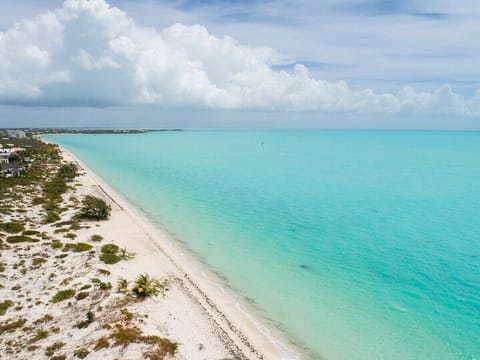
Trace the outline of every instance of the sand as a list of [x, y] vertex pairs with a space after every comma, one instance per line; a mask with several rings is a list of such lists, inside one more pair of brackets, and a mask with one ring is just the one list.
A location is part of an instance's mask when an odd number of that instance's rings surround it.
[[[135, 315], [133, 322], [146, 334], [165, 337], [179, 344], [175, 359], [221, 359], [226, 358], [269, 359], [296, 359], [301, 357], [286, 341], [258, 321], [241, 301], [221, 283], [219, 279], [169, 235], [69, 152], [62, 150], [64, 160], [76, 162], [79, 166], [81, 174], [64, 199], [75, 197], [79, 199], [86, 195], [101, 197], [111, 205], [112, 211], [109, 220], [96, 222], [81, 222], [90, 227], [77, 230], [74, 242], [91, 243], [97, 250], [102, 245], [112, 242], [135, 254], [133, 259], [108, 266], [92, 255], [73, 254], [61, 260], [57, 259], [55, 250], [47, 250], [50, 254], [40, 273], [27, 277], [15, 276], [14, 259], [7, 259], [4, 251], [2, 260], [7, 263], [3, 278], [4, 288], [0, 289], [0, 299], [15, 299], [16, 293], [10, 289], [18, 284], [27, 291], [27, 297], [45, 305], [33, 306], [14, 311], [10, 309], [0, 322], [23, 317], [33, 321], [49, 314], [55, 319], [48, 326], [53, 329], [47, 339], [31, 342], [42, 349], [55, 342], [66, 343], [59, 352], [71, 359], [73, 350], [84, 347], [90, 350], [87, 359], [140, 359], [145, 352], [145, 346], [134, 344], [125, 348], [113, 347], [109, 349], [91, 351], [95, 343], [100, 337], [110, 335], [104, 323], [121, 321], [118, 304], [124, 295], [115, 291], [117, 279], [123, 277], [132, 282], [140, 274], [144, 273], [161, 280], [168, 279], [168, 290], [162, 295], [139, 302], [131, 302], [124, 306]], [[51, 272], [56, 273], [58, 279], [70, 279], [78, 287], [96, 276], [104, 280], [98, 273], [98, 269], [107, 269], [111, 273], [104, 278], [114, 285], [110, 295], [100, 291], [92, 291], [91, 297], [95, 297], [95, 306], [101, 306], [98, 321], [86, 329], [70, 330], [93, 304], [77, 305], [82, 302], [51, 304], [52, 295], [60, 288], [48, 285], [52, 283]], [[37, 208], [30, 207], [28, 216], [33, 224], [38, 224], [36, 230], [44, 232], [53, 238], [58, 235], [52, 225], [40, 225]], [[0, 345], [0, 354], [6, 354], [9, 346], [11, 351], [13, 339], [18, 339], [18, 332], [3, 334], [5, 340]], [[18, 350], [13, 358], [35, 358], [40, 349], [34, 349], [27, 355], [25, 350]], [[15, 252], [24, 258], [45, 246], [31, 244], [27, 252]], [[99, 244], [92, 243], [90, 239], [93, 234], [101, 234], [105, 239]], [[62, 215], [62, 220], [70, 218], [75, 211], [69, 210]], [[24, 335], [26, 340], [35, 335], [31, 331]], [[55, 324], [62, 330], [55, 333]], [[16, 219], [2, 219], [3, 222]]]

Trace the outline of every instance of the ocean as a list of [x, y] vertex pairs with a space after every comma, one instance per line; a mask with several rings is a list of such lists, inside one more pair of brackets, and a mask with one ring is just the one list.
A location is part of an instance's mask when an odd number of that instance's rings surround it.
[[47, 138], [71, 151], [133, 203], [145, 211], [222, 278], [225, 284], [248, 302], [264, 320], [281, 331], [311, 358], [334, 360], [376, 359], [407, 360], [480, 359], [480, 132], [402, 131], [244, 130], [188, 130], [177, 132], [156, 132], [126, 135], [55, 135]]

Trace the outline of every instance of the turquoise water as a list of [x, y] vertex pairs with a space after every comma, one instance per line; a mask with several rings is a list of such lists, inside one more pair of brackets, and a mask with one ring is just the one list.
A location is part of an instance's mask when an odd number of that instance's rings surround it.
[[112, 185], [156, 219], [217, 272], [236, 292], [244, 297], [266, 318], [284, 332], [313, 358], [340, 359], [480, 359], [480, 132], [340, 131], [294, 130], [268, 131], [213, 131], [162, 132], [134, 135], [61, 135], [48, 138], [72, 151]]

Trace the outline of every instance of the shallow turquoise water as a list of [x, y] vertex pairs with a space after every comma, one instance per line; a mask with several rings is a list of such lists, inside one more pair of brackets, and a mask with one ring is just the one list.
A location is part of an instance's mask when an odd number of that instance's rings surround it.
[[136, 135], [61, 135], [48, 138], [72, 151], [112, 185], [155, 218], [217, 272], [239, 293], [299, 345], [307, 349], [312, 358], [343, 359], [480, 359], [480, 132], [339, 131], [293, 130], [269, 131], [213, 131], [162, 132]]

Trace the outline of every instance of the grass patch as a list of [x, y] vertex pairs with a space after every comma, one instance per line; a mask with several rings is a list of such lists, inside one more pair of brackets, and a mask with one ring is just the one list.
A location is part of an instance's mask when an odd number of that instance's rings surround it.
[[16, 222], [8, 222], [10, 223], [5, 223], [1, 225], [1, 229], [6, 232], [9, 233], [19, 233], [25, 230], [25, 228], [24, 224]]
[[83, 252], [91, 250], [93, 247], [92, 245], [85, 243], [77, 243], [73, 244], [65, 244], [63, 251]]
[[109, 342], [106, 337], [101, 337], [97, 342], [94, 348], [95, 351], [98, 351], [104, 349], [108, 349], [110, 346]]
[[35, 258], [32, 260], [32, 264], [35, 266], [38, 266], [44, 264], [47, 260], [43, 258]]
[[64, 342], [59, 341], [57, 342], [56, 342], [46, 348], [45, 355], [50, 357], [53, 356], [56, 351], [62, 348], [65, 344]]
[[84, 299], [88, 297], [89, 295], [89, 293], [87, 292], [79, 292], [76, 296], [76, 300], [79, 301]]
[[0, 323], [0, 336], [4, 333], [10, 333], [15, 331], [19, 328], [23, 327], [26, 322], [26, 319], [22, 318], [17, 320], [11, 321], [4, 323]]
[[100, 260], [107, 264], [115, 264], [121, 261], [122, 259], [121, 257], [115, 254], [109, 253], [102, 253], [100, 256]]
[[75, 290], [73, 289], [66, 289], [68, 290], [63, 290], [59, 291], [53, 296], [52, 301], [55, 303], [61, 302], [74, 296], [75, 292]]
[[16, 236], [11, 236], [7, 237], [6, 241], [9, 243], [13, 244], [14, 243], [33, 242], [38, 242], [39, 240], [28, 236], [20, 235], [14, 235]]
[[74, 356], [76, 356], [78, 358], [83, 359], [87, 357], [88, 356], [90, 352], [85, 348], [79, 348], [74, 351]]
[[6, 300], [0, 303], [0, 316], [5, 315], [5, 314], [9, 308], [13, 306], [15, 304], [10, 300]]
[[36, 334], [31, 340], [30, 342], [36, 342], [45, 339], [49, 336], [49, 332], [47, 330], [41, 329], [43, 330], [38, 330]]
[[95, 234], [90, 237], [90, 239], [91, 241], [96, 242], [100, 242], [104, 239], [103, 236], [96, 234]]

